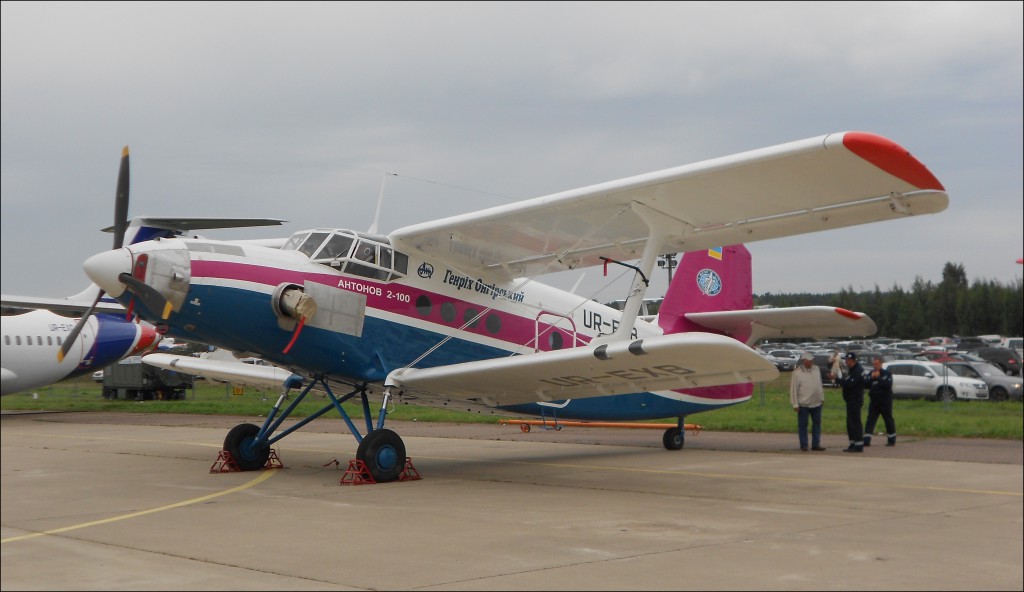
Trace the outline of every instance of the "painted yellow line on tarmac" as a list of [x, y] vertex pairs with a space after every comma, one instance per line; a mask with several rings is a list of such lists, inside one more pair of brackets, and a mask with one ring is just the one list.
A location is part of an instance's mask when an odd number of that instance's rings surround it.
[[273, 476], [278, 471], [274, 470], [265, 470], [259, 476], [244, 484], [230, 489], [200, 497], [164, 506], [85, 523], [42, 532], [7, 538], [0, 540], [0, 544], [30, 539], [42, 536], [53, 535], [80, 529], [139, 517], [202, 502], [222, 496], [242, 491], [255, 486]]

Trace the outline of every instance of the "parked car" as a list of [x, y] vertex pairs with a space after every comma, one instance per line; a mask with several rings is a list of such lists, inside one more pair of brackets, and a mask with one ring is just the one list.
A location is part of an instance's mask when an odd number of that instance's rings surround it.
[[1018, 337], [1008, 337], [1003, 339], [1001, 346], [1017, 351], [1018, 355], [1024, 355], [1024, 338]]
[[1007, 374], [1017, 376], [1021, 376], [1021, 357], [1015, 350], [1003, 347], [986, 347], [974, 350], [971, 353], [1001, 368]]
[[998, 367], [986, 362], [950, 361], [943, 364], [963, 377], [983, 380], [989, 387], [989, 399], [995, 401], [1022, 400], [1022, 382], [1020, 378], [1007, 375]]
[[101, 370], [103, 369], [95, 371], [92, 375], [92, 380], [96, 382], [103, 382], [104, 378], [104, 370]]
[[893, 388], [894, 398], [926, 398], [932, 400], [946, 400], [965, 399], [970, 400], [989, 399], [988, 385], [984, 381], [961, 377], [954, 371], [938, 363], [912, 360], [905, 360], [886, 363], [882, 365], [893, 373]]
[[779, 371], [793, 371], [799, 361], [800, 356], [803, 352], [796, 350], [784, 349], [770, 350], [764, 357], [773, 363]]
[[961, 351], [967, 350], [969, 351], [986, 347], [991, 347], [998, 344], [990, 341], [983, 336], [974, 336], [972, 337], [964, 337], [959, 340], [957, 344], [957, 349]]

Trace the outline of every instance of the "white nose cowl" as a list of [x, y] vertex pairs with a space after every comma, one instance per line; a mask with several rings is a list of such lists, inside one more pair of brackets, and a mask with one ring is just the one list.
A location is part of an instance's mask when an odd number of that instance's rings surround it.
[[122, 294], [126, 287], [120, 281], [118, 276], [122, 273], [131, 273], [133, 262], [131, 253], [126, 247], [100, 253], [89, 258], [83, 264], [84, 271], [93, 282], [111, 296], [116, 298]]

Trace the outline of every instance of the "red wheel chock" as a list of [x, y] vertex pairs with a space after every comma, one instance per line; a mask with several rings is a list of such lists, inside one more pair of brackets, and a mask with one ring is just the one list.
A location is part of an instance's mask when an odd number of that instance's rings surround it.
[[411, 458], [407, 457], [404, 469], [398, 481], [405, 481], [418, 480], [422, 478], [418, 471], [412, 464]]
[[[349, 462], [348, 468], [340, 480], [340, 485], [351, 485], [376, 484], [377, 482], [370, 473], [368, 468], [364, 462], [360, 460], [354, 459]], [[411, 458], [407, 457], [404, 468], [398, 479], [400, 481], [409, 481], [423, 479], [412, 463]]]
[[[238, 472], [242, 470], [237, 464], [228, 450], [220, 450], [217, 459], [210, 469], [209, 473], [217, 473]], [[264, 470], [271, 469], [279, 469], [284, 467], [277, 454], [275, 449], [271, 448], [269, 454], [268, 459], [263, 468]]]
[[368, 468], [364, 462], [356, 459], [350, 461], [348, 468], [340, 480], [340, 485], [352, 485], [373, 484], [377, 483], [370, 473]]
[[267, 461], [263, 468], [264, 470], [271, 469], [277, 469], [284, 468], [283, 464], [280, 460], [277, 454], [275, 449], [271, 448], [269, 452], [268, 460]]
[[217, 459], [210, 469], [210, 473], [215, 473], [236, 472], [241, 470], [233, 458], [230, 452], [226, 450], [220, 450]]

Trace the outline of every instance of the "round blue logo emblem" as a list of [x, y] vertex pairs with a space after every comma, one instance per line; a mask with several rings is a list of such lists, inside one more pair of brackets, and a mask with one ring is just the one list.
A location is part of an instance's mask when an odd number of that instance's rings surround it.
[[706, 268], [699, 271], [696, 276], [697, 285], [701, 292], [708, 296], [717, 296], [721, 291], [723, 286], [721, 278], [715, 271]]

